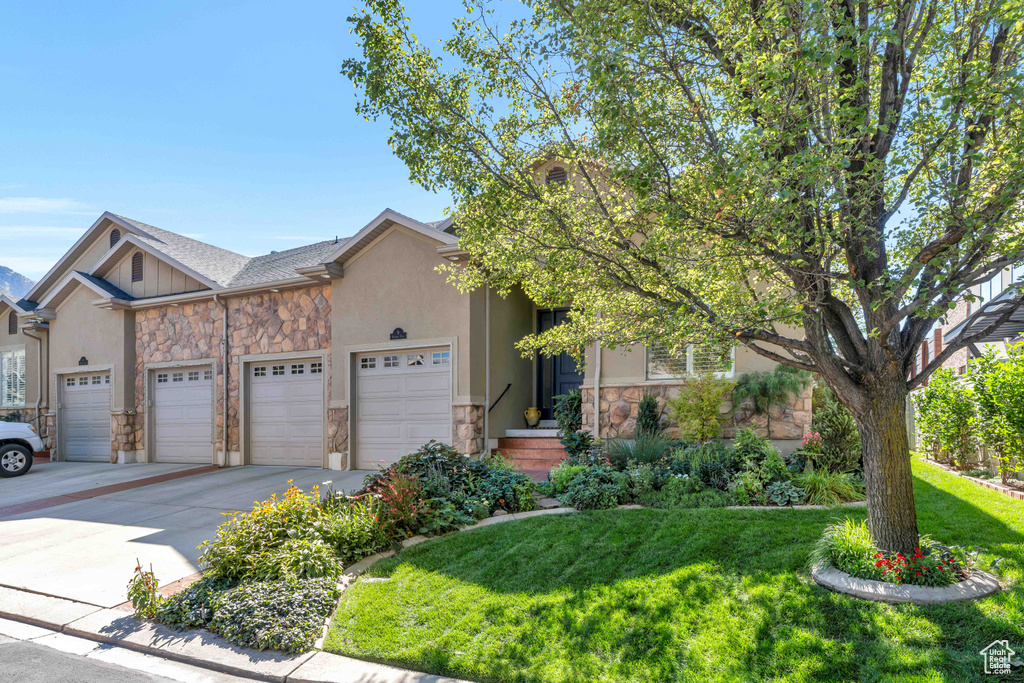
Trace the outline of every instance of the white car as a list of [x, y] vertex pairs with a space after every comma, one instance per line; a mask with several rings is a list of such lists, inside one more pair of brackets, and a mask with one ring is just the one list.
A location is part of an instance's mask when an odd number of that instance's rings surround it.
[[32, 466], [34, 453], [44, 450], [44, 446], [32, 425], [25, 423], [0, 421], [0, 477], [7, 478], [26, 474]]

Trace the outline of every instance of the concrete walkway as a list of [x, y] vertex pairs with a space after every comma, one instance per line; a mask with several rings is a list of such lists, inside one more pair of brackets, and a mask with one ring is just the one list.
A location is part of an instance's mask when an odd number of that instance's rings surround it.
[[[309, 468], [265, 467], [238, 467], [219, 470], [114, 493], [0, 519], [0, 585], [108, 609], [125, 602], [125, 587], [133, 572], [137, 558], [146, 567], [152, 566], [162, 586], [198, 572], [199, 543], [214, 536], [217, 527], [227, 519], [223, 513], [250, 509], [254, 502], [285, 491], [293, 483], [306, 491], [331, 480], [336, 490], [353, 491], [361, 487], [367, 471], [342, 472]], [[140, 476], [151, 476], [158, 465], [114, 465], [98, 464], [63, 468], [68, 463], [53, 463], [78, 482], [108, 484], [107, 471], [123, 467], [135, 469]], [[48, 479], [65, 490], [71, 487], [52, 474]], [[32, 472], [24, 477], [4, 481], [28, 480]], [[97, 470], [96, 474], [87, 473], [89, 466]]]

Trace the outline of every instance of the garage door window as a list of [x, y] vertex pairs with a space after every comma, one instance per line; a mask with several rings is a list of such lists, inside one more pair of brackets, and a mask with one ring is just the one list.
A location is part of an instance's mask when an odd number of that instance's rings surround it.
[[255, 366], [253, 372], [254, 377], [265, 377], [267, 373], [267, 369], [266, 366]]
[[310, 365], [310, 374], [322, 374], [323, 366], [322, 362], [311, 362]]
[[360, 370], [371, 370], [376, 368], [376, 357], [364, 357], [360, 359]]
[[285, 376], [285, 365], [276, 365], [272, 367], [272, 376]]
[[407, 363], [409, 367], [420, 367], [424, 365], [424, 355], [420, 353], [414, 354], [407, 354]]
[[156, 377], [158, 384], [162, 384], [167, 383], [168, 379], [168, 373], [159, 373]]
[[384, 357], [384, 362], [383, 364], [384, 368], [395, 368], [399, 367], [399, 357], [396, 355], [388, 355]]
[[432, 357], [432, 365], [437, 366], [445, 366], [449, 365], [450, 361], [450, 351], [444, 351], [442, 352], [433, 352]]
[[305, 364], [291, 364], [291, 375], [303, 375], [305, 371]]

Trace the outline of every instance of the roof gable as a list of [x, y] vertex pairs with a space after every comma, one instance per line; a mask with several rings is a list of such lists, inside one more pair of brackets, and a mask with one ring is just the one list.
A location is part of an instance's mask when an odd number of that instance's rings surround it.
[[153, 245], [152, 241], [135, 234], [128, 234], [110, 249], [91, 270], [89, 274], [96, 277], [105, 277], [130, 253], [138, 249], [148, 253], [208, 287], [212, 289], [220, 289], [228, 283], [222, 284], [197, 271]]
[[327, 257], [327, 261], [344, 263], [369, 246], [380, 236], [385, 232], [396, 225], [402, 226], [436, 241], [443, 245], [457, 245], [458, 239], [454, 236], [443, 231], [449, 221], [443, 221], [435, 228], [387, 208], [379, 215]]

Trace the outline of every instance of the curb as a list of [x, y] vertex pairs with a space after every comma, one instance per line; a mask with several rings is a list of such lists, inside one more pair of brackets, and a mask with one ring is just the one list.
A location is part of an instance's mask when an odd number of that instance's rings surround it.
[[979, 570], [973, 570], [970, 578], [948, 586], [936, 587], [896, 584], [854, 577], [847, 573], [830, 566], [819, 564], [812, 568], [812, 577], [817, 584], [828, 590], [871, 601], [890, 603], [939, 604], [981, 599], [1002, 591], [1000, 583], [994, 576]]

